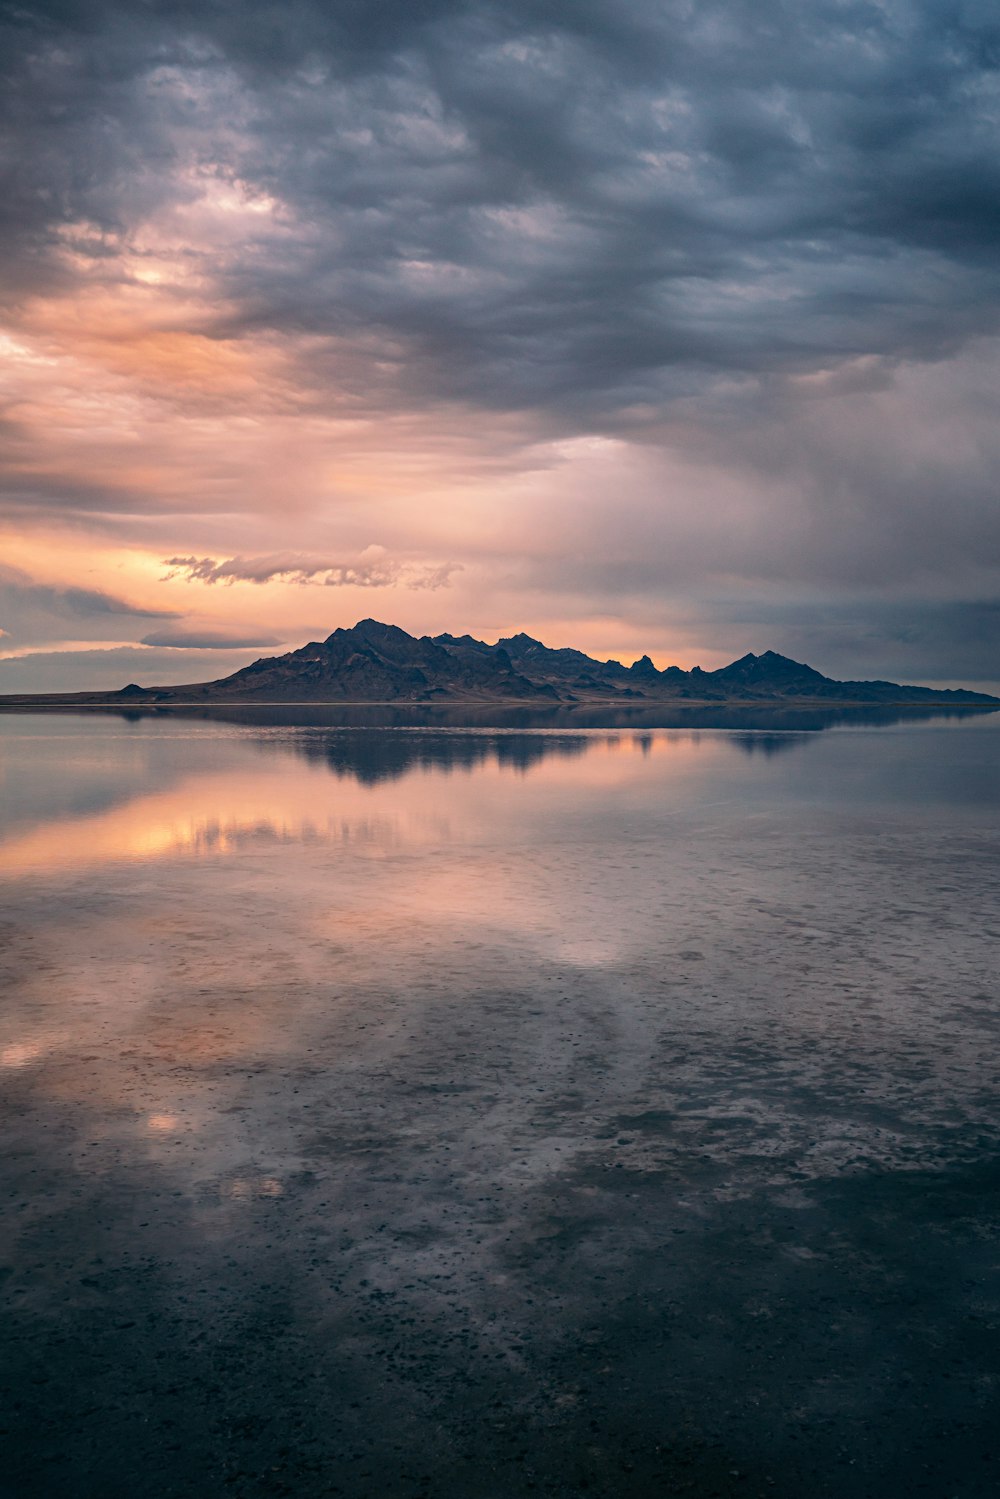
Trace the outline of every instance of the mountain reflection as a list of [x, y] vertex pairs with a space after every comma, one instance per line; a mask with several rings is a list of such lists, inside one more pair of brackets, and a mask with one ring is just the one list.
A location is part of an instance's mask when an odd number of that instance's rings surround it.
[[366, 786], [399, 779], [413, 771], [433, 769], [447, 774], [457, 771], [469, 772], [489, 763], [524, 773], [550, 757], [581, 758], [600, 741], [589, 735], [455, 733], [364, 731], [360, 730], [340, 734], [306, 735], [281, 741], [281, 748], [291, 748], [308, 760], [325, 764], [339, 779], [351, 778]]
[[750, 756], [762, 756], [770, 758], [801, 747], [810, 742], [811, 735], [787, 731], [782, 733], [770, 733], [766, 732], [733, 734], [728, 737], [728, 742], [735, 748]]
[[[743, 809], [771, 785], [770, 761], [782, 756], [780, 779], [785, 796], [817, 780], [807, 767], [815, 761], [821, 782], [829, 755], [794, 756], [791, 752], [832, 740], [802, 727], [741, 724], [740, 729], [547, 727], [351, 726], [320, 713], [304, 724], [259, 707], [250, 712], [163, 714], [61, 716], [47, 735], [36, 717], [4, 720], [2, 741], [5, 794], [0, 811], [0, 870], [88, 869], [117, 860], [141, 862], [181, 854], [208, 859], [290, 843], [349, 846], [361, 857], [391, 857], [402, 849], [477, 839], [503, 800], [513, 818], [558, 818], [568, 809], [591, 808], [594, 815], [643, 794], [640, 785], [657, 784], [658, 806], [672, 805], [671, 816], [694, 814], [708, 785]], [[925, 784], [924, 795], [956, 799], [945, 765], [943, 786]], [[912, 774], [904, 763], [896, 776]]]
[[[83, 730], [79, 742], [63, 736], [61, 785], [77, 781], [77, 795], [64, 794], [55, 808], [48, 793], [53, 765], [45, 760], [42, 775], [32, 775], [40, 757], [34, 735], [8, 739], [5, 758], [12, 782], [20, 788], [16, 813], [0, 831], [0, 871], [89, 868], [116, 861], [144, 862], [183, 854], [207, 860], [294, 843], [340, 845], [363, 857], [387, 857], [402, 849], [477, 839], [501, 798], [520, 812], [533, 805], [541, 812], [568, 795], [570, 803], [599, 806], [640, 775], [663, 776], [679, 796], [683, 782], [698, 781], [718, 763], [732, 760], [733, 736], [692, 733], [551, 732], [277, 728], [260, 725], [194, 731], [174, 718], [124, 726], [111, 733]], [[109, 801], [107, 764], [130, 768], [114, 804]], [[96, 800], [90, 776], [96, 759], [104, 768]], [[524, 778], [533, 789], [529, 795], [515, 787]]]

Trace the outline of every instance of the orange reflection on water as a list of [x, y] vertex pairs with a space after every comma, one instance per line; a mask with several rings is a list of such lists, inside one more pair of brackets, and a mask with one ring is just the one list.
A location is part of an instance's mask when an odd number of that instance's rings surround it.
[[396, 818], [357, 816], [363, 796], [359, 788], [334, 783], [316, 770], [291, 763], [292, 774], [265, 769], [255, 773], [195, 775], [168, 791], [141, 796], [126, 804], [99, 813], [45, 824], [0, 843], [0, 870], [21, 872], [33, 868], [69, 870], [119, 861], [143, 861], [182, 853], [208, 857], [233, 853], [251, 844], [331, 840], [389, 846], [398, 838]]
[[406, 740], [415, 757], [392, 774], [369, 778], [338, 763], [329, 768], [316, 750], [306, 759], [291, 750], [262, 756], [252, 741], [237, 742], [237, 762], [229, 772], [194, 772], [167, 789], [149, 792], [95, 813], [64, 817], [13, 833], [0, 843], [0, 872], [24, 873], [32, 869], [72, 871], [120, 861], [141, 862], [177, 855], [216, 857], [270, 844], [316, 842], [346, 845], [375, 858], [407, 847], [476, 839], [497, 826], [497, 804], [505, 799], [512, 817], [529, 822], [536, 811], [605, 794], [655, 772], [679, 786], [689, 774], [700, 774], [723, 748], [687, 733], [598, 733], [544, 741], [543, 736], [522, 736], [539, 747], [539, 759], [501, 759], [502, 738], [484, 746], [481, 760], [469, 765], [421, 758], [419, 734]]
[[26, 1043], [22, 1042], [10, 1044], [0, 1049], [0, 1066], [13, 1069], [24, 1067], [41, 1056], [44, 1048], [39, 1044]]
[[[40, 971], [30, 944], [24, 944], [24, 991], [35, 1007], [8, 1022], [0, 1064], [24, 1067], [43, 1051], [55, 1064], [38, 1080], [50, 1099], [102, 1111], [108, 1122], [100, 1149], [137, 1149], [159, 1168], [187, 1160], [213, 1202], [239, 1216], [294, 1189], [278, 1154], [259, 1161], [251, 1123], [259, 1102], [261, 1069], [284, 1066], [285, 1053], [362, 1055], [377, 1031], [380, 1046], [403, 1046], [407, 1005], [435, 1005], [448, 990], [474, 993], [483, 973], [500, 973], [511, 954], [557, 984], [571, 971], [616, 969], [642, 948], [649, 907], [627, 895], [634, 888], [633, 860], [606, 836], [622, 815], [639, 840], [646, 839], [651, 806], [659, 816], [694, 807], [717, 758], [733, 751], [683, 734], [469, 735], [288, 736], [278, 740], [224, 728], [225, 745], [169, 722], [143, 739], [128, 729], [65, 749], [67, 777], [86, 753], [99, 768], [98, 795], [107, 796], [106, 764], [126, 766], [118, 804], [20, 827], [0, 842], [0, 871], [81, 876], [69, 899], [53, 879], [66, 920], [45, 934], [53, 964]], [[660, 904], [667, 910], [669, 867], [657, 865]], [[47, 816], [48, 785], [26, 780], [38, 796], [39, 817]]]
[[284, 1185], [274, 1176], [246, 1176], [225, 1179], [220, 1185], [220, 1195], [231, 1200], [250, 1200], [254, 1198], [276, 1198], [284, 1195]]

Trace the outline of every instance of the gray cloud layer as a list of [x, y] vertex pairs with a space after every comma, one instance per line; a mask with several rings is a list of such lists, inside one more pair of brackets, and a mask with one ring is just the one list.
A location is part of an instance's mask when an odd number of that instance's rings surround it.
[[[938, 358], [998, 324], [997, 11], [974, 0], [833, 0], [804, 7], [772, 0], [533, 3], [233, 4], [78, 4], [12, 7], [4, 34], [6, 123], [14, 142], [1, 226], [16, 288], [61, 276], [66, 227], [86, 222], [108, 236], [126, 234], [157, 208], [194, 190], [177, 169], [211, 170], [277, 200], [292, 234], [268, 216], [256, 235], [211, 266], [223, 295], [213, 331], [304, 331], [349, 344], [357, 400], [396, 386], [506, 408], [547, 407], [569, 422], [641, 419], [646, 406], [728, 377], [802, 371], [859, 356]], [[99, 260], [108, 248], [91, 233], [80, 251]], [[325, 356], [320, 342], [310, 374], [321, 390]]]

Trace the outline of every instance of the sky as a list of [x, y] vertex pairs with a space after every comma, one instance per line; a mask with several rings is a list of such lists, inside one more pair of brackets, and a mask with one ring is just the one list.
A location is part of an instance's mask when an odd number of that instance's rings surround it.
[[489, 640], [520, 630], [603, 657], [715, 668], [749, 651], [779, 650], [832, 675], [994, 688], [1000, 685], [1000, 9], [990, 0], [348, 0], [29, 0], [0, 7], [0, 693], [205, 681], [372, 615], [416, 633], [467, 632]]

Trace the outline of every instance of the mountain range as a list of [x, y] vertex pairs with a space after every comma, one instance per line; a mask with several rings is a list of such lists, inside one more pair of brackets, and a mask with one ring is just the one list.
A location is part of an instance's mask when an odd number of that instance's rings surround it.
[[719, 670], [657, 668], [647, 654], [627, 666], [615, 660], [600, 661], [572, 648], [552, 649], [523, 632], [491, 644], [467, 635], [412, 636], [398, 627], [366, 618], [351, 628], [338, 628], [327, 638], [279, 656], [262, 658], [218, 681], [171, 687], [142, 687], [132, 683], [111, 696], [114, 700], [141, 703], [311, 703], [504, 701], [545, 705], [641, 701], [780, 703], [923, 704], [1000, 706], [1000, 699], [965, 690], [939, 690], [880, 681], [835, 681], [809, 666], [768, 650], [762, 656], [749, 653]]

